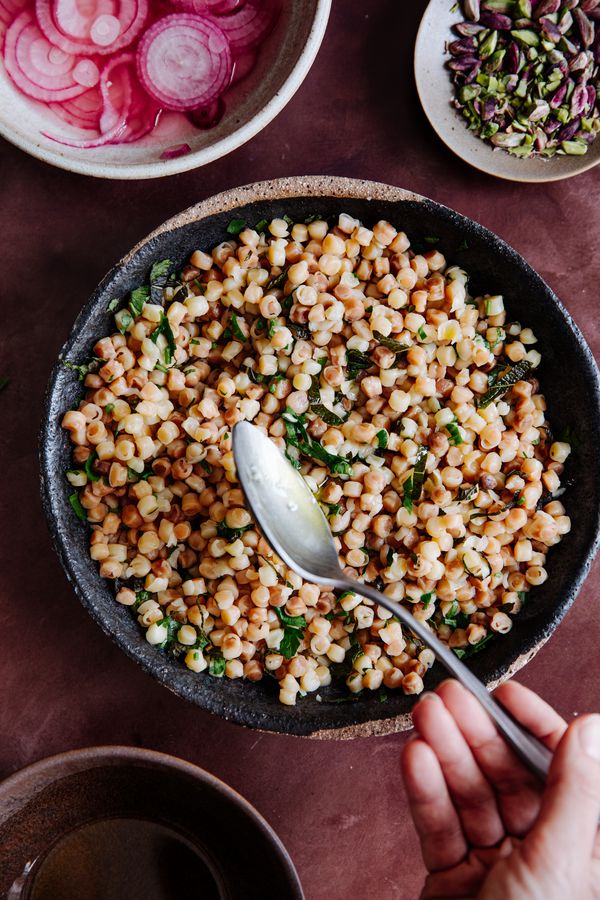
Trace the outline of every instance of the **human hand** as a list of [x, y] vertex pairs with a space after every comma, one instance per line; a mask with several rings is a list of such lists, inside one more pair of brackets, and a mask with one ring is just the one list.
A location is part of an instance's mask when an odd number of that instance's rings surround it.
[[583, 716], [568, 725], [542, 698], [515, 682], [509, 682], [496, 690], [495, 697], [526, 728], [555, 753], [546, 786], [542, 786], [509, 747], [477, 700], [456, 681], [445, 681], [434, 694], [425, 694], [412, 712], [417, 736], [404, 747], [402, 769], [411, 811], [420, 840], [424, 861], [429, 873], [421, 896], [422, 900], [449, 898], [478, 898], [482, 900], [589, 900], [600, 897], [600, 834], [597, 823], [600, 812], [600, 715]]

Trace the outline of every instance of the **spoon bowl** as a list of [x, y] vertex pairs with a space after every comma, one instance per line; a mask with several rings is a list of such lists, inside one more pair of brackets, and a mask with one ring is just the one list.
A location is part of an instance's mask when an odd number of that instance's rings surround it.
[[288, 566], [307, 580], [316, 581], [320, 584], [335, 587], [341, 578], [338, 557], [328, 524], [317, 501], [302, 478], [286, 460], [274, 443], [248, 422], [236, 423], [232, 432], [233, 449], [237, 472], [248, 504], [266, 539]]

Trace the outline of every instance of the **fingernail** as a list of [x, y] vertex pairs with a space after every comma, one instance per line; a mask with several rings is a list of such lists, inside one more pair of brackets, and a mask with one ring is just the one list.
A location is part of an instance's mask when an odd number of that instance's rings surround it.
[[580, 730], [580, 740], [585, 753], [593, 759], [600, 760], [600, 715], [592, 715], [585, 720]]
[[437, 695], [433, 692], [429, 691], [422, 693], [419, 699], [419, 703], [421, 703], [425, 701], [425, 700], [429, 700], [433, 699], [437, 700], [439, 699]]

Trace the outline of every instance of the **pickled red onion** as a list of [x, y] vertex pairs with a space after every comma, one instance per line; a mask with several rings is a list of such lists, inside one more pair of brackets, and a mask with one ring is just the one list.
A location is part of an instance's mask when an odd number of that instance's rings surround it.
[[271, 31], [277, 20], [279, 9], [271, 0], [249, 0], [230, 14], [218, 16], [215, 20], [226, 35], [233, 55], [238, 56], [256, 47]]
[[4, 50], [4, 60], [7, 73], [16, 85], [29, 96], [38, 100], [55, 102], [75, 97], [86, 90], [86, 86], [78, 83], [73, 76], [73, 70], [77, 61], [75, 57], [52, 45], [41, 32], [31, 12], [26, 10], [16, 18], [6, 32]]
[[189, 14], [171, 14], [157, 21], [143, 36], [138, 49], [137, 62], [139, 77], [147, 92], [167, 109], [185, 111], [210, 104], [225, 90], [231, 79], [233, 64], [228, 42], [224, 34], [215, 22]]

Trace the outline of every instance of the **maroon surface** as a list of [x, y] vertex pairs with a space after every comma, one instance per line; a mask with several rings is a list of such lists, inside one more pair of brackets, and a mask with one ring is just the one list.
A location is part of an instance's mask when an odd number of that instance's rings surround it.
[[[412, 78], [412, 47], [424, 0], [335, 0], [328, 31], [315, 66], [291, 103], [261, 135], [228, 157], [201, 170], [163, 180], [133, 183], [96, 181], [53, 169], [0, 142], [0, 300], [0, 375], [9, 375], [11, 383], [0, 395], [0, 460], [4, 484], [0, 498], [0, 776], [51, 753], [92, 744], [127, 743], [170, 752], [205, 767], [245, 794], [277, 829], [297, 864], [309, 900], [337, 900], [352, 893], [386, 900], [415, 898], [424, 875], [397, 768], [403, 736], [344, 743], [318, 742], [255, 733], [213, 718], [172, 695], [140, 671], [93, 624], [74, 597], [53, 554], [39, 502], [36, 445], [43, 393], [50, 367], [80, 307], [105, 271], [140, 238], [164, 219], [207, 195], [238, 184], [292, 174], [333, 173], [391, 182], [432, 197], [485, 224], [518, 249], [561, 296], [599, 357], [600, 328], [595, 306], [600, 267], [597, 243], [600, 209], [595, 199], [600, 169], [559, 184], [524, 186], [500, 182], [471, 170], [440, 145], [421, 114]], [[600, 567], [597, 563], [575, 606], [555, 636], [521, 675], [521, 680], [544, 694], [565, 716], [598, 708], [597, 681], [600, 676], [597, 629]]]

